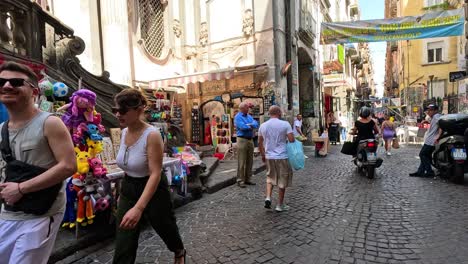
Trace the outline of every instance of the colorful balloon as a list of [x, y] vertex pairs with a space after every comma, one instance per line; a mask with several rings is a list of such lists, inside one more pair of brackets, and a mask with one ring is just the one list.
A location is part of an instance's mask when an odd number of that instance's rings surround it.
[[67, 95], [68, 93], [68, 89], [67, 85], [61, 82], [56, 82], [53, 86], [53, 92], [54, 96], [59, 97], [63, 97]]

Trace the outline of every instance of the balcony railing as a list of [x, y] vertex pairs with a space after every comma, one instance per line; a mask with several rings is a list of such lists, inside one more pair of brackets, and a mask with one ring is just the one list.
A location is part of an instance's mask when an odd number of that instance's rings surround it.
[[[299, 36], [308, 46], [312, 46], [314, 42], [314, 40], [316, 36], [316, 30], [317, 24], [310, 11], [309, 5], [304, 5], [301, 9], [300, 18], [299, 32]], [[302, 1], [306, 1], [308, 0], [304, 0]]]

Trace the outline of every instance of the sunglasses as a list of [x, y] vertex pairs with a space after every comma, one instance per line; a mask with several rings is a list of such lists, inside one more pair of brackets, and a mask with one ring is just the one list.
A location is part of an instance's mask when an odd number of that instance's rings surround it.
[[7, 82], [11, 83], [9, 84], [15, 88], [21, 87], [22, 86], [26, 83], [30, 85], [31, 87], [35, 87], [32, 83], [24, 79], [20, 78], [12, 78], [8, 79], [4, 78], [0, 78], [0, 87], [3, 87]]
[[142, 105], [137, 105], [139, 106], [129, 107], [111, 107], [112, 113], [115, 114], [119, 113], [121, 115], [125, 115], [130, 109], [134, 109], [134, 110], [141, 106]]

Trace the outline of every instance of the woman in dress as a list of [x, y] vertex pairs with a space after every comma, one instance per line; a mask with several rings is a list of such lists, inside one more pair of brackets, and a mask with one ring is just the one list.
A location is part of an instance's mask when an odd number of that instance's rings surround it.
[[385, 120], [382, 124], [381, 130], [382, 130], [383, 137], [385, 144], [386, 155], [391, 156], [391, 153], [392, 141], [396, 134], [395, 126], [393, 122], [391, 121], [389, 116], [387, 115], [385, 115]]
[[185, 263], [186, 252], [180, 236], [173, 209], [167, 178], [162, 172], [163, 142], [159, 131], [142, 120], [147, 101], [144, 95], [137, 89], [125, 89], [114, 97], [115, 106], [111, 109], [119, 121], [121, 127], [127, 127], [122, 132], [121, 143], [116, 161], [118, 166], [126, 173], [122, 181], [117, 213], [117, 230], [115, 242], [115, 249], [113, 263], [135, 263], [141, 224], [141, 218], [145, 217], [164, 242], [170, 251], [174, 252], [174, 263], [178, 264]]

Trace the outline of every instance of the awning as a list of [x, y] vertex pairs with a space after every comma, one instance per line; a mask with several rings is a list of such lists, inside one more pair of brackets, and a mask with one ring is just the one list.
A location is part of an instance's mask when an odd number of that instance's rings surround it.
[[269, 68], [267, 64], [262, 64], [260, 65], [256, 65], [230, 68], [222, 69], [214, 71], [198, 73], [176, 76], [169, 78], [154, 80], [149, 82], [149, 89], [157, 89], [171, 87], [184, 86], [185, 84], [201, 82], [217, 80], [230, 79], [238, 75], [249, 73], [265, 71]]

